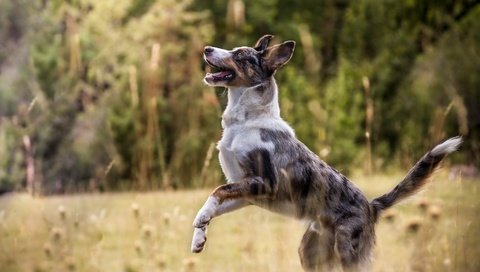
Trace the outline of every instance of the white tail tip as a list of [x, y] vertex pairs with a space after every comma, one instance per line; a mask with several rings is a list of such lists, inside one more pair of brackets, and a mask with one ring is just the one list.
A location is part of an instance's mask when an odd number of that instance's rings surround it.
[[463, 141], [461, 136], [458, 136], [451, 138], [438, 145], [432, 149], [431, 154], [433, 155], [448, 154], [453, 152], [457, 150], [460, 145]]

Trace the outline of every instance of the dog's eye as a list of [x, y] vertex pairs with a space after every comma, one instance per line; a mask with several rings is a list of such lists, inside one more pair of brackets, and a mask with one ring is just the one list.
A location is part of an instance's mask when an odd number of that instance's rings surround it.
[[234, 54], [237, 59], [241, 59], [245, 57], [245, 53], [243, 51], [239, 50], [238, 50], [234, 52]]

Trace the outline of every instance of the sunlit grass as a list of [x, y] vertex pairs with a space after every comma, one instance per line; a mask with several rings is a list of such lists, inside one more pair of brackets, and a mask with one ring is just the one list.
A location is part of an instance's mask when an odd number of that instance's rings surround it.
[[[43, 198], [32, 198], [21, 193], [0, 198], [0, 271], [16, 271], [301, 271], [297, 253], [297, 248], [305, 227], [303, 223], [268, 212], [256, 207], [250, 207], [214, 220], [209, 228], [207, 246], [203, 253], [196, 255], [189, 252], [192, 231], [191, 222], [196, 212], [208, 195], [208, 190], [195, 191], [78, 195]], [[479, 181], [450, 181], [439, 173], [427, 190], [411, 200], [390, 210], [377, 226], [377, 245], [374, 264], [374, 271], [479, 271], [480, 265], [480, 212]], [[372, 178], [354, 178], [359, 186], [371, 197], [387, 192], [402, 176], [377, 176]]]

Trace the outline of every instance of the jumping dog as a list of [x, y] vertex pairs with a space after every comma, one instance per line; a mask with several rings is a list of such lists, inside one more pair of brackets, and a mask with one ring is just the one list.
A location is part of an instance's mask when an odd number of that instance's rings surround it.
[[229, 50], [208, 46], [204, 47], [204, 61], [218, 72], [205, 74], [204, 82], [210, 86], [220, 86], [228, 88], [228, 103], [222, 117], [223, 136], [217, 145], [221, 167], [227, 179], [227, 183], [214, 190], [196, 216], [193, 223], [194, 231], [191, 250], [196, 253], [201, 252], [205, 246], [207, 226], [213, 218], [253, 204], [274, 212], [294, 217], [309, 222], [308, 228], [303, 236], [299, 249], [300, 260], [303, 268], [308, 271], [340, 269], [351, 271], [364, 270], [370, 262], [375, 241], [374, 226], [381, 212], [416, 192], [426, 183], [428, 178], [446, 155], [456, 150], [462, 141], [460, 137], [454, 137], [436, 146], [418, 161], [399, 184], [391, 191], [369, 202], [360, 190], [342, 174], [328, 165], [296, 138], [293, 129], [281, 118], [278, 100], [278, 89], [274, 76], [276, 71], [291, 59], [295, 46], [295, 41], [288, 41], [268, 47], [273, 36], [265, 35], [258, 40], [254, 47], [240, 47]]

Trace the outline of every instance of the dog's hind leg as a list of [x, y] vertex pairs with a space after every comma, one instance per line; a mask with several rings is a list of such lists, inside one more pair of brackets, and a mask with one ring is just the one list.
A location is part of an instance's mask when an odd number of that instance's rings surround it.
[[322, 226], [320, 222], [312, 222], [309, 226], [302, 238], [300, 246], [298, 250], [302, 267], [307, 271], [333, 271], [334, 269], [334, 236], [330, 228]]
[[371, 249], [373, 245], [373, 236], [369, 235], [370, 231], [368, 226], [360, 224], [352, 224], [352, 220], [349, 224], [344, 224], [336, 227], [335, 232], [335, 251], [340, 261], [345, 272], [352, 271], [368, 271], [370, 259]]

